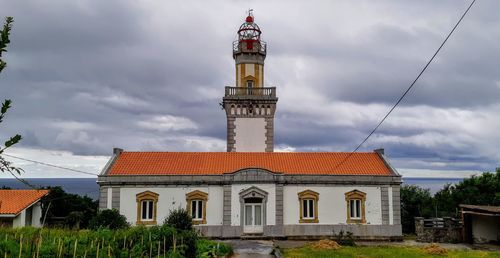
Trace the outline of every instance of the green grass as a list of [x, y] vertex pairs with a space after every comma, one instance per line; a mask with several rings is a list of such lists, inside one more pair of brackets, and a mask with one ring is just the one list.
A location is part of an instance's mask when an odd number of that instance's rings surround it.
[[402, 247], [388, 246], [366, 247], [342, 247], [338, 250], [316, 250], [307, 246], [305, 247], [290, 249], [284, 249], [283, 252], [284, 256], [288, 258], [297, 258], [308, 257], [323, 258], [346, 257], [360, 258], [369, 257], [377, 257], [381, 258], [398, 257], [408, 258], [425, 257], [443, 257], [466, 258], [472, 258], [476, 257], [487, 258], [500, 257], [500, 252], [495, 252], [472, 250], [448, 250], [448, 254], [445, 256], [426, 254], [421, 248], [415, 247]]

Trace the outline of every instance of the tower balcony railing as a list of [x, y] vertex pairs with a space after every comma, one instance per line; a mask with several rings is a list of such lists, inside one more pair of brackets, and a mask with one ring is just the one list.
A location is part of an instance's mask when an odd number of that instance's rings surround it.
[[225, 97], [263, 97], [276, 98], [276, 87], [255, 87], [251, 88], [245, 87], [236, 87], [226, 86], [225, 89]]
[[[243, 51], [244, 52], [256, 52], [263, 53], [265, 56], [267, 49], [267, 43], [263, 41], [259, 40], [252, 40], [244, 41], [246, 40], [241, 41], [237, 40], [233, 42], [233, 54], [239, 53]], [[251, 47], [248, 46], [251, 45]]]

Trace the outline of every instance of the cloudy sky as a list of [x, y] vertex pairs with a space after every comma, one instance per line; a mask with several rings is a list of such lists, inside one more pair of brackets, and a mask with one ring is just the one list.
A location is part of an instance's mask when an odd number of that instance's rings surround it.
[[[275, 146], [281, 151], [352, 151], [379, 121], [416, 76], [471, 1], [350, 1], [223, 1], [27, 0], [20, 1], [0, 0], [0, 17], [13, 16], [15, 20], [8, 52], [4, 57], [9, 65], [0, 76], [0, 98], [12, 98], [13, 106], [0, 129], [0, 140], [21, 132], [24, 138], [9, 154], [95, 173], [99, 172], [111, 154], [113, 147], [144, 151], [225, 151], [225, 114], [218, 106], [226, 86], [235, 84], [231, 44], [248, 8], [252, 8], [269, 49], [265, 68], [266, 85], [277, 87], [279, 99], [275, 123]], [[403, 175], [451, 177], [492, 170], [500, 165], [500, 43], [500, 2], [493, 0], [479, 0], [442, 51], [405, 100], [360, 151], [368, 151], [383, 147], [393, 164]], [[24, 177], [81, 177], [85, 175], [11, 159], [25, 170]]]

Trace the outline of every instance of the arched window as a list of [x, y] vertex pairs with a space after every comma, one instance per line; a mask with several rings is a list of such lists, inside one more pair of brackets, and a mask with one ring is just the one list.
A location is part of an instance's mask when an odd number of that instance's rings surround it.
[[136, 225], [157, 225], [157, 205], [159, 194], [150, 191], [146, 191], [140, 193], [136, 195], [137, 209], [137, 218]]
[[354, 190], [349, 192], [345, 193], [345, 197], [347, 209], [347, 218], [346, 222], [349, 223], [366, 223], [365, 210], [366, 193], [356, 190]]
[[239, 115], [241, 114], [241, 106], [238, 105], [236, 110], [236, 114]]
[[208, 194], [204, 192], [196, 190], [186, 194], [187, 208], [188, 211], [192, 218], [193, 222], [193, 224], [206, 224], [206, 206], [208, 198]]
[[318, 217], [318, 207], [319, 193], [315, 192], [311, 190], [304, 190], [306, 191], [299, 192], [298, 195], [299, 200], [300, 204], [300, 218], [299, 222], [302, 223], [317, 223], [319, 222]]
[[267, 109], [267, 115], [271, 115], [271, 108], [268, 104]]
[[234, 115], [235, 113], [235, 106], [233, 105], [231, 105], [230, 112], [231, 115]]

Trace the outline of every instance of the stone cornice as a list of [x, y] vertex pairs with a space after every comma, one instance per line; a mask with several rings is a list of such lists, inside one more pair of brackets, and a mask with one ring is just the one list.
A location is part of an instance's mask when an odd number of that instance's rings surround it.
[[357, 175], [300, 175], [280, 174], [260, 169], [244, 169], [231, 174], [215, 175], [140, 175], [112, 176], [102, 175], [98, 177], [98, 184], [103, 185], [223, 185], [243, 183], [258, 183], [293, 184], [317, 184], [340, 185], [401, 185], [401, 176], [397, 175], [385, 176]]

